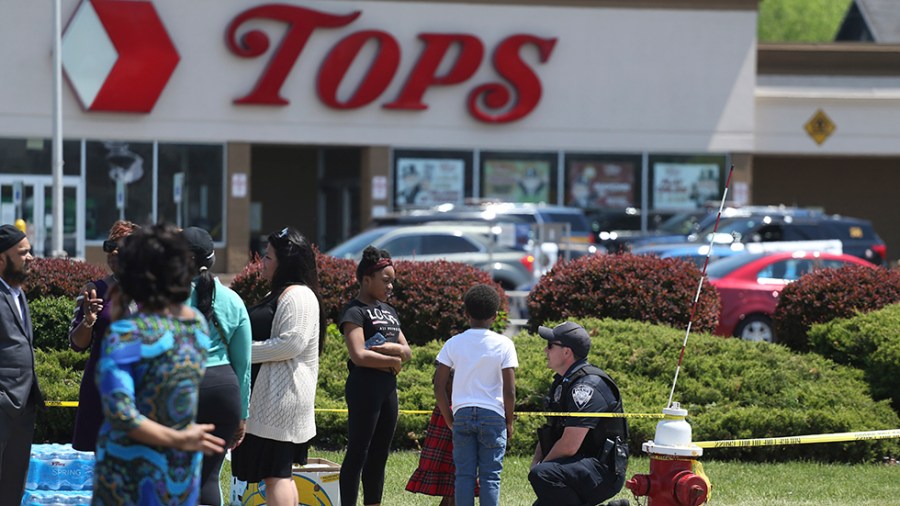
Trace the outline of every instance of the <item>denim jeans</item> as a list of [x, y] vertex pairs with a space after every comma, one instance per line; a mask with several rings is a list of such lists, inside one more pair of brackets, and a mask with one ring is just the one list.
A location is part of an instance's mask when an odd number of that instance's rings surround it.
[[487, 409], [475, 407], [463, 407], [454, 414], [453, 433], [453, 456], [456, 468], [455, 487], [456, 506], [473, 506], [476, 480], [476, 471], [480, 482], [480, 506], [497, 506], [499, 501], [500, 477], [507, 441], [506, 423], [504, 416]]

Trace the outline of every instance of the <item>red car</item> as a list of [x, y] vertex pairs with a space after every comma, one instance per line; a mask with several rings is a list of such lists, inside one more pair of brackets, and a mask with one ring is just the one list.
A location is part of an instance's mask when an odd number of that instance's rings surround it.
[[721, 309], [716, 335], [733, 336], [749, 340], [772, 342], [775, 337], [772, 319], [780, 293], [784, 286], [805, 274], [823, 268], [837, 268], [849, 265], [859, 265], [876, 268], [872, 263], [852, 255], [798, 251], [739, 255], [716, 261], [708, 266], [707, 273], [710, 283], [718, 289]]

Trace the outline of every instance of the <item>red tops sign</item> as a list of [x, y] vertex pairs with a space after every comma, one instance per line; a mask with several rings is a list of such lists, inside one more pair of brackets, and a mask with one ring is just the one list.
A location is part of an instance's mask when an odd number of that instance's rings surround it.
[[[288, 105], [289, 101], [280, 95], [281, 87], [314, 31], [347, 26], [360, 17], [361, 11], [338, 15], [303, 7], [280, 4], [270, 4], [248, 9], [233, 19], [227, 28], [226, 41], [231, 52], [241, 57], [252, 58], [263, 54], [271, 47], [268, 35], [260, 30], [249, 30], [239, 37], [237, 31], [242, 24], [253, 19], [283, 21], [288, 25], [285, 35], [274, 51], [270, 61], [250, 93], [235, 100], [236, 104]], [[391, 34], [378, 30], [362, 30], [347, 35], [335, 44], [320, 65], [315, 84], [319, 98], [327, 106], [338, 109], [356, 109], [369, 105], [383, 94], [394, 78], [400, 63], [401, 51], [399, 43]], [[491, 123], [508, 123], [525, 117], [538, 105], [542, 94], [541, 80], [519, 54], [524, 46], [536, 47], [541, 64], [548, 60], [556, 42], [556, 38], [542, 38], [528, 34], [513, 34], [500, 41], [494, 49], [490, 64], [505, 82], [489, 82], [471, 87], [468, 92], [467, 107], [471, 115], [481, 121]], [[425, 44], [398, 95], [381, 106], [387, 109], [422, 110], [429, 108], [424, 101], [425, 92], [432, 86], [462, 85], [473, 76], [484, 58], [485, 46], [476, 35], [461, 33], [419, 33], [418, 38]], [[338, 98], [337, 91], [352, 63], [369, 40], [377, 43], [378, 50], [366, 73], [350, 97], [344, 100]], [[437, 73], [448, 53], [454, 46], [458, 48], [457, 56], [442, 73]]]

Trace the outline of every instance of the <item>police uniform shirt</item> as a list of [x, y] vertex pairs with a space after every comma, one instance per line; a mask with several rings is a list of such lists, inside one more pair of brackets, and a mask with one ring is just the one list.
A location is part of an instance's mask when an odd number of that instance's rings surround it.
[[[552, 411], [571, 412], [596, 413], [613, 411], [616, 401], [611, 390], [602, 378], [596, 375], [585, 375], [575, 379], [568, 391], [569, 384], [575, 372], [587, 365], [586, 360], [573, 365], [563, 378], [557, 375], [551, 389], [550, 407]], [[597, 417], [583, 417], [572, 416], [564, 418], [563, 427], [579, 427], [592, 429], [596, 428], [603, 418]]]

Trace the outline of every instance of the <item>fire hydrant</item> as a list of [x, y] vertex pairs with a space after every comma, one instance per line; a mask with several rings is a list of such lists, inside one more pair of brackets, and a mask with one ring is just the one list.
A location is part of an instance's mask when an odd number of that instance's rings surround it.
[[696, 506], [706, 503], [709, 493], [709, 484], [705, 477], [694, 473], [693, 468], [697, 457], [702, 456], [702, 448], [691, 443], [691, 427], [685, 420], [688, 410], [682, 409], [676, 401], [670, 408], [662, 409], [666, 418], [658, 423], [654, 440], [642, 444], [642, 450], [650, 455], [650, 475], [640, 474], [634, 476], [624, 484], [636, 497], [648, 496], [647, 506]]

